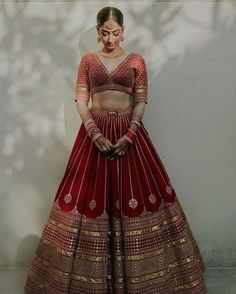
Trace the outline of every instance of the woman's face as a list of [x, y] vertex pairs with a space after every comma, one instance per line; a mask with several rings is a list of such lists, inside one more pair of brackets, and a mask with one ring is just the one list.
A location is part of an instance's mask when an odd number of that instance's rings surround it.
[[98, 33], [105, 48], [109, 51], [111, 51], [115, 49], [119, 45], [122, 35], [123, 37], [123, 32], [122, 28], [118, 23], [114, 22], [113, 21], [112, 28], [108, 28], [105, 24], [99, 27]]

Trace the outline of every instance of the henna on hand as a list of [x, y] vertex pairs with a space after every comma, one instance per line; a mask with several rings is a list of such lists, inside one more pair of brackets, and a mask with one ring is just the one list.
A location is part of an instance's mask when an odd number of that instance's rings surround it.
[[94, 143], [100, 152], [104, 153], [108, 153], [110, 152], [113, 145], [110, 141], [110, 140], [105, 137], [103, 135], [99, 137], [94, 141]]
[[123, 136], [117, 140], [116, 144], [111, 147], [112, 150], [113, 151], [109, 152], [108, 159], [110, 159], [112, 160], [120, 156], [123, 156], [129, 147], [130, 145], [130, 143], [126, 141], [123, 137]]

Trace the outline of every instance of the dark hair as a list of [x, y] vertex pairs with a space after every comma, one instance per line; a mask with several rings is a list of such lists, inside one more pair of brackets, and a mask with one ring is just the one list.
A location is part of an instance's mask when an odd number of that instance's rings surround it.
[[114, 7], [107, 6], [107, 7], [102, 8], [97, 14], [97, 29], [104, 24], [104, 22], [108, 20], [109, 18], [110, 13], [112, 10], [112, 15], [114, 20], [121, 26], [123, 26], [123, 14], [118, 8]]

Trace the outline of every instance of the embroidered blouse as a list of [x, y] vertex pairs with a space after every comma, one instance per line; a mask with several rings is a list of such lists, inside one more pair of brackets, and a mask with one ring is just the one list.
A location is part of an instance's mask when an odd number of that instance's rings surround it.
[[[144, 58], [136, 52], [130, 52], [124, 57], [122, 61], [118, 63], [114, 70], [110, 71], [107, 68], [104, 61], [99, 57], [97, 52], [89, 52], [82, 56], [78, 69], [76, 84], [76, 92], [74, 101], [81, 100], [89, 101], [90, 97], [93, 93], [99, 92], [104, 90], [113, 89], [125, 92], [131, 94], [134, 102], [144, 101], [147, 105], [147, 98], [148, 82], [146, 66]], [[112, 64], [111, 60], [115, 59], [119, 61], [119, 59], [109, 57], [105, 59]]]

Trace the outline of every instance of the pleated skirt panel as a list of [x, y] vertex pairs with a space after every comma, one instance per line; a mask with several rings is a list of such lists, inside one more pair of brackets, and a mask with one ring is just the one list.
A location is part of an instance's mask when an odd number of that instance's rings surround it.
[[[103, 294], [107, 293], [128, 294], [172, 294], [176, 293], [191, 294], [203, 294], [208, 292], [202, 275], [206, 268], [198, 246], [170, 179], [146, 129], [142, 122], [137, 134], [137, 139], [129, 148], [123, 156], [113, 160], [109, 160], [106, 154], [102, 154], [88, 136], [82, 122], [79, 129], [68, 160], [63, 177], [57, 190], [49, 216], [44, 225], [42, 234], [31, 264], [25, 286], [25, 293], [39, 294]], [[123, 111], [107, 111], [91, 107], [91, 112], [96, 123], [103, 134], [114, 144], [127, 130], [132, 111], [132, 106]]]

